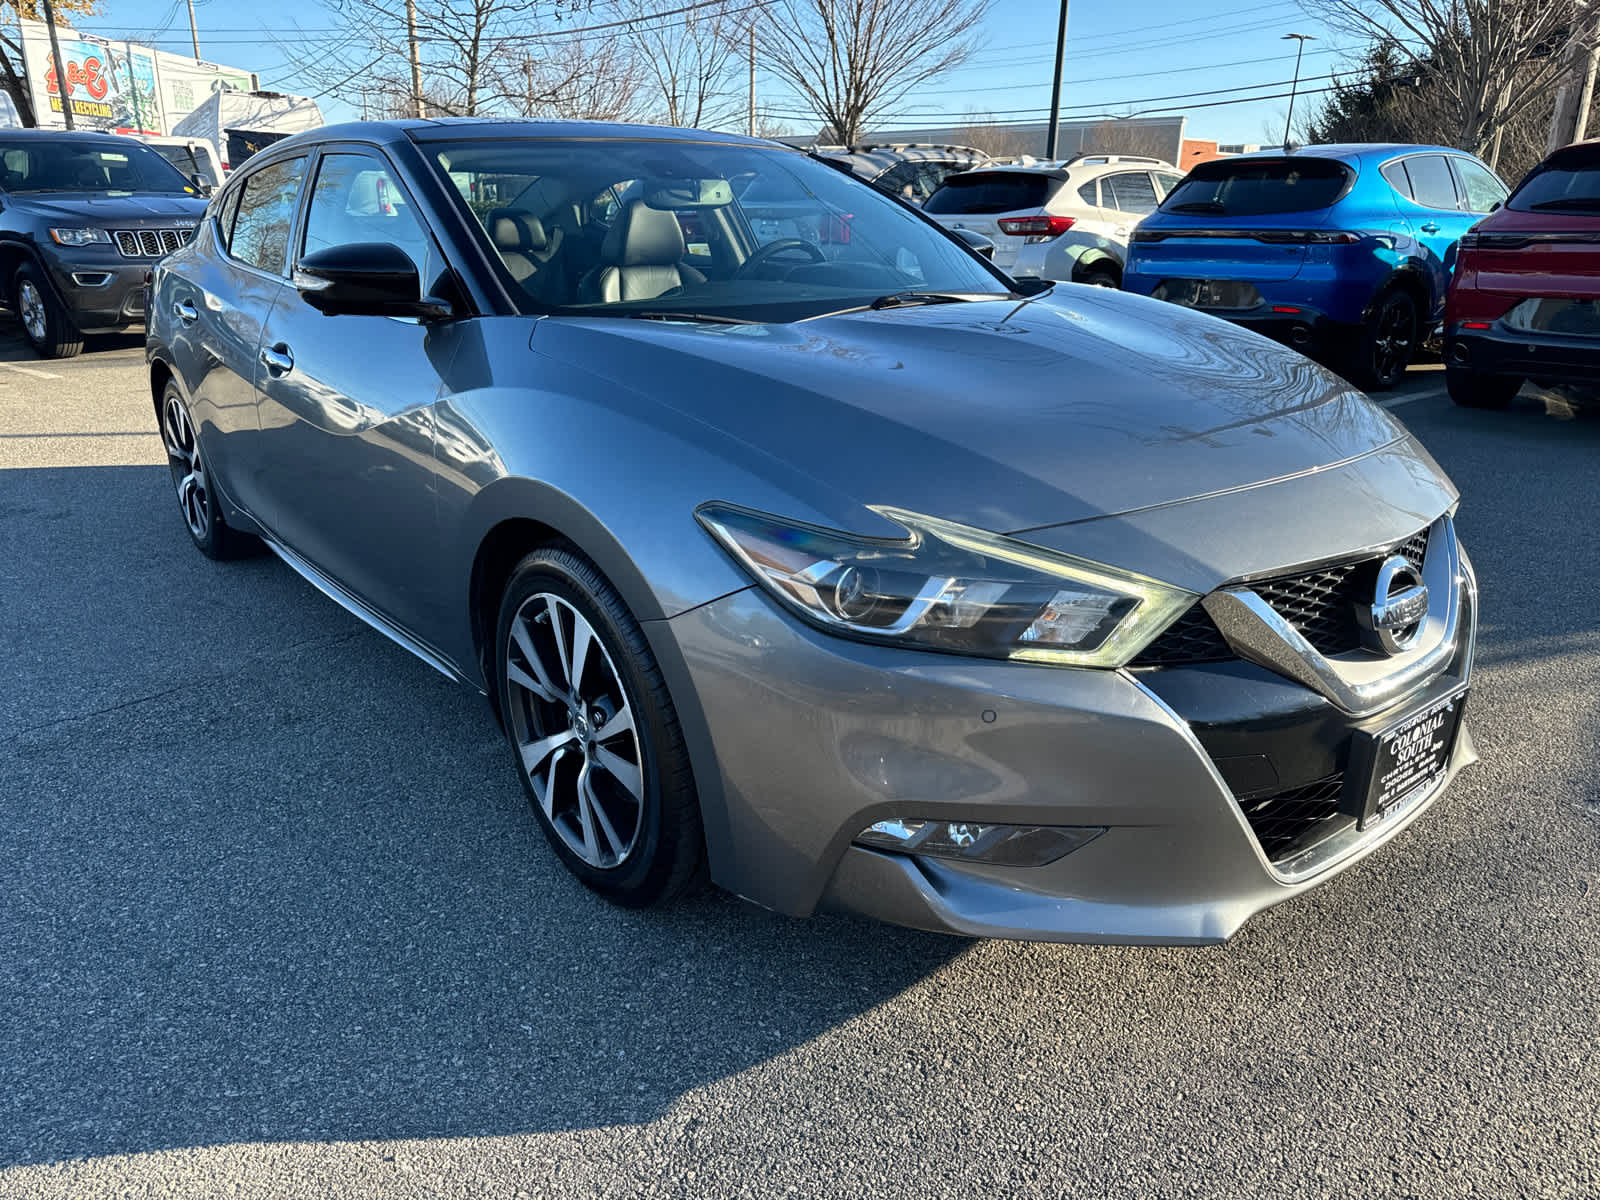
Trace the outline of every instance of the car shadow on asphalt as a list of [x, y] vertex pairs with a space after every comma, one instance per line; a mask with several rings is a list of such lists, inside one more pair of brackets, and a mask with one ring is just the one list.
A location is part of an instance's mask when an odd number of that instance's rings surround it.
[[13, 569], [0, 568], [0, 610], [9, 614], [0, 704], [0, 1166], [243, 1141], [387, 1139], [562, 1130], [653, 1120], [688, 1091], [759, 1065], [891, 999], [961, 955], [969, 942], [838, 917], [790, 921], [713, 890], [661, 913], [614, 909], [574, 882], [543, 842], [487, 705], [356, 622], [270, 558], [218, 565], [195, 555], [175, 517], [160, 467], [0, 471], [0, 506]]

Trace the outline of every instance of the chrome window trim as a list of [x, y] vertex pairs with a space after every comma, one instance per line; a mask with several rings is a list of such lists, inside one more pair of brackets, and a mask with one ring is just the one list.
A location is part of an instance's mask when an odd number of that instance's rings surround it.
[[1312, 689], [1348, 714], [1360, 717], [1384, 710], [1422, 689], [1447, 667], [1456, 654], [1461, 619], [1463, 578], [1460, 550], [1450, 515], [1433, 522], [1422, 575], [1430, 596], [1445, 598], [1441, 609], [1432, 606], [1412, 649], [1393, 656], [1378, 656], [1364, 649], [1325, 657], [1305, 640], [1298, 630], [1249, 587], [1222, 589], [1205, 597], [1202, 603], [1227, 642], [1243, 657]]

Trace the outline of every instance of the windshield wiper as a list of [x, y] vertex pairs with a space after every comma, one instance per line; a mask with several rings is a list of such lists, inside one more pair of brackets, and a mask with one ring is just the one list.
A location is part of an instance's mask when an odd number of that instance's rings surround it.
[[1009, 298], [1011, 293], [983, 293], [936, 291], [902, 291], [877, 297], [864, 307], [873, 311], [905, 306], [931, 304], [968, 302]]
[[[747, 325], [768, 324], [768, 322], [745, 318], [711, 314], [665, 310], [650, 310], [648, 311], [626, 311], [619, 314], [628, 318], [661, 321], [678, 321], [711, 324]], [[582, 315], [598, 315], [591, 312]]]
[[1227, 210], [1222, 203], [1212, 200], [1181, 203], [1173, 206], [1166, 211], [1177, 212], [1200, 212], [1223, 213]]
[[1567, 210], [1600, 212], [1600, 198], [1592, 197], [1567, 197], [1529, 204], [1527, 207], [1531, 210], [1542, 211]]

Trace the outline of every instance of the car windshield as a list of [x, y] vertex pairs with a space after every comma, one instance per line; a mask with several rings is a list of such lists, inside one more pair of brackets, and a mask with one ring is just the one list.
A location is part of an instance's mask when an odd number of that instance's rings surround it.
[[0, 140], [0, 188], [13, 193], [44, 192], [87, 192], [117, 195], [155, 192], [194, 195], [196, 188], [166, 160], [146, 146], [130, 139], [124, 144], [66, 138], [58, 140], [33, 139]]
[[1007, 284], [964, 248], [910, 210], [836, 168], [795, 152], [756, 146], [658, 140], [509, 139], [442, 144], [428, 149], [495, 250], [525, 311], [698, 320], [791, 321], [917, 294], [929, 302], [978, 294], [1006, 294]]
[[1159, 208], [1164, 212], [1241, 216], [1256, 216], [1323, 209], [1337, 201], [1346, 189], [1350, 176], [1348, 168], [1334, 160], [1298, 156], [1284, 159], [1260, 160], [1245, 158], [1221, 160], [1198, 165], [1166, 198]]
[[1557, 154], [1546, 164], [1529, 175], [1507, 201], [1507, 207], [1521, 211], [1562, 211], [1600, 214], [1600, 148], [1585, 146]]

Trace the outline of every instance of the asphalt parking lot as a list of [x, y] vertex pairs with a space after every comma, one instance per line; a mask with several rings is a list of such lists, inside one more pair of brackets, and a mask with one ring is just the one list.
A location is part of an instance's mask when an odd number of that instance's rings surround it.
[[1105, 949], [963, 941], [833, 917], [791, 922], [716, 892], [657, 915], [616, 911], [584, 892], [544, 846], [486, 706], [335, 607], [271, 558], [215, 565], [192, 551], [171, 496], [135, 338], [95, 340], [79, 360], [40, 363], [0, 325], [0, 1196], [12, 1197], [423, 1196], [1575, 1197], [1600, 1195], [1600, 809], [1599, 420], [1529, 392], [1506, 414], [1456, 410], [1428, 370], [1388, 399], [1464, 491], [1458, 525], [1483, 582], [1483, 626], [1470, 722], [1484, 761], [1388, 848], [1308, 896], [1253, 919], [1227, 947], [1202, 950]]

